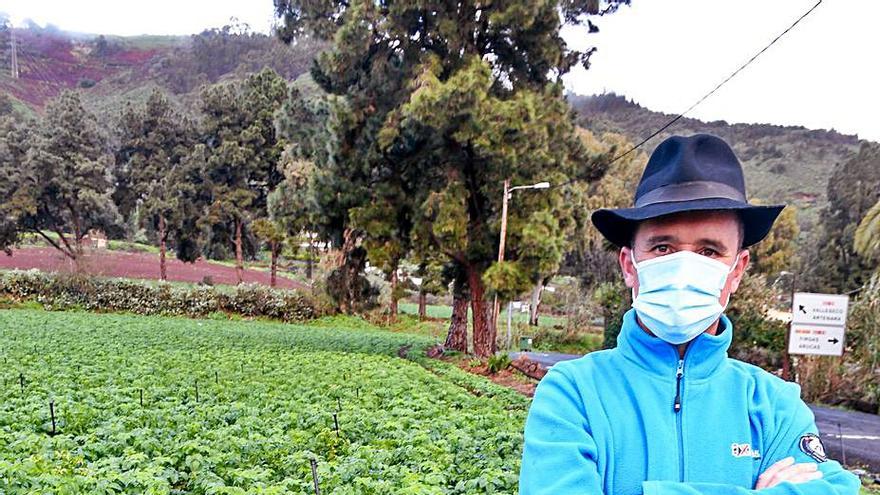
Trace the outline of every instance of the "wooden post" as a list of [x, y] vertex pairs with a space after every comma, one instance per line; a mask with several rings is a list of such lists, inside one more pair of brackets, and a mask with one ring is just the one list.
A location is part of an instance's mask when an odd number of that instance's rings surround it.
[[[498, 256], [498, 263], [503, 262], [504, 258], [506, 239], [507, 222], [509, 190], [510, 186], [510, 179], [504, 180], [503, 189], [502, 214]], [[492, 318], [491, 325], [497, 328], [497, 322], [500, 309], [500, 304], [496, 293], [494, 298]]]

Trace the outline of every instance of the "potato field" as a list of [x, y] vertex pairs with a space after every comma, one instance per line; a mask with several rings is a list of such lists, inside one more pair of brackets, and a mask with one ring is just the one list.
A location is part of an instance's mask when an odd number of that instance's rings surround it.
[[352, 320], [331, 320], [303, 326], [270, 323], [25, 310], [0, 310], [0, 493], [115, 494], [313, 494], [317, 484], [321, 494], [416, 494], [515, 493], [527, 399], [445, 363], [424, 357], [424, 348], [433, 343], [429, 338], [381, 331]]

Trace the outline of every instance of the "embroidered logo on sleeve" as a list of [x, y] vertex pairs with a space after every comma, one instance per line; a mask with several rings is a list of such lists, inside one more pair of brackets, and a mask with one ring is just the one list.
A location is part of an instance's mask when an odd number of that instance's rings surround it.
[[821, 440], [817, 435], [810, 433], [802, 436], [799, 441], [799, 447], [803, 452], [815, 460], [820, 463], [826, 461], [827, 457], [824, 446]]
[[761, 455], [759, 451], [755, 449], [753, 449], [749, 443], [737, 444], [739, 443], [733, 443], [731, 446], [733, 456], [738, 458], [742, 457], [746, 457], [756, 459], [760, 459]]

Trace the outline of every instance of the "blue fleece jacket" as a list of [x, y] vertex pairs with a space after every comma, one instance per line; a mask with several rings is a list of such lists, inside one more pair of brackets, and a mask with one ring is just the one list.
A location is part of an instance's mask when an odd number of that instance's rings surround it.
[[[756, 367], [726, 357], [733, 331], [730, 321], [722, 315], [718, 335], [702, 334], [691, 342], [680, 361], [676, 347], [641, 330], [631, 309], [625, 316], [616, 349], [591, 353], [582, 358], [555, 365], [539, 384], [527, 419], [520, 482], [520, 495], [566, 494], [615, 495], [751, 495], [759, 475], [776, 462], [792, 455], [797, 462], [815, 462], [805, 435], [818, 434], [812, 413], [800, 398], [800, 388]], [[860, 481], [834, 460], [818, 463], [824, 478], [799, 484], [787, 482], [760, 491], [760, 495], [858, 495]]]

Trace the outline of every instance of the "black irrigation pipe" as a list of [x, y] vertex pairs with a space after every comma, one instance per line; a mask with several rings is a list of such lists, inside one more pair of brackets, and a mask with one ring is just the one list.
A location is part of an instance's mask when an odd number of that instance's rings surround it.
[[335, 427], [335, 431], [338, 439], [340, 436], [340, 431], [339, 426], [337, 413], [333, 413], [333, 418]]

